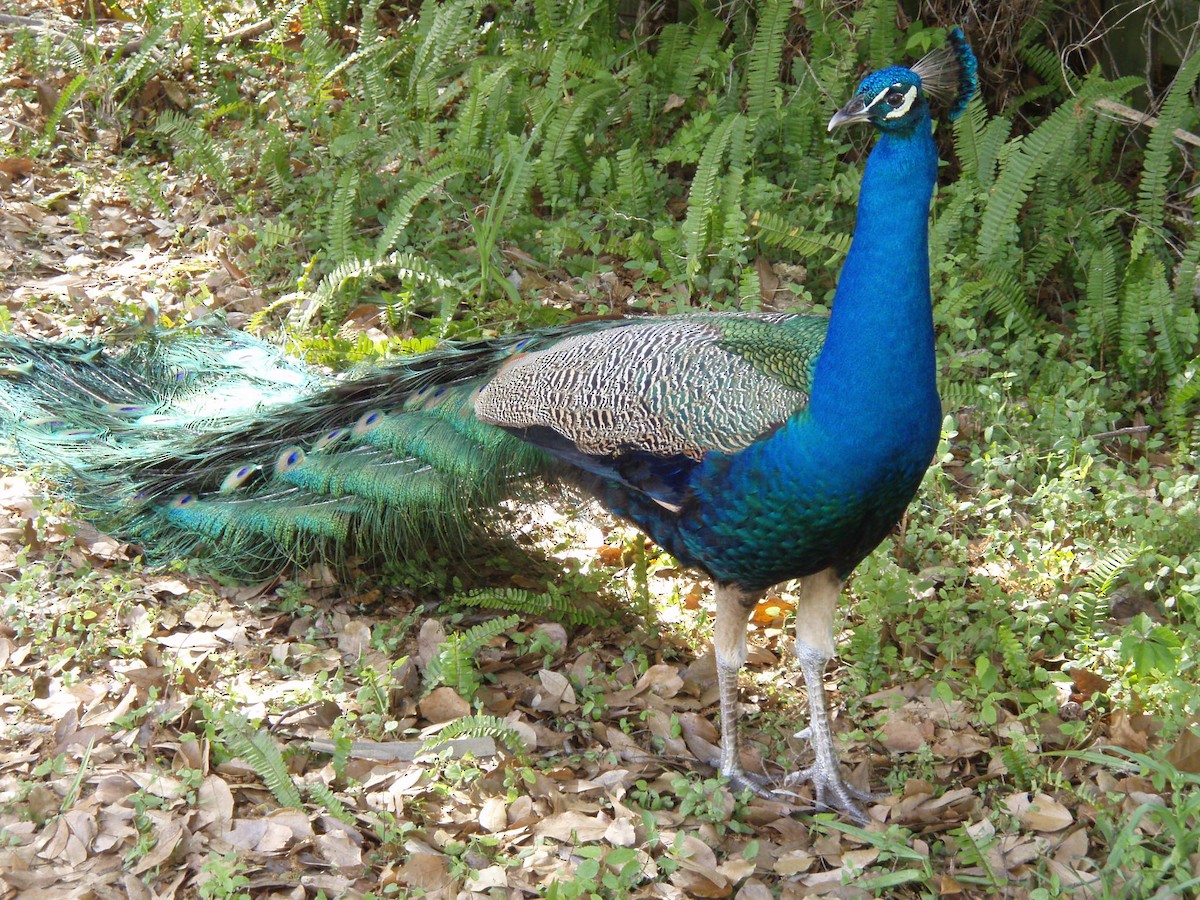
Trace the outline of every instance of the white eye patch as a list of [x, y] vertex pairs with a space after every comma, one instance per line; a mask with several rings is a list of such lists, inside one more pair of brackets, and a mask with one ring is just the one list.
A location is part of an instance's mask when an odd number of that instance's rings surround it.
[[[907, 114], [915, 101], [917, 94], [917, 87], [909, 86], [903, 97], [902, 103], [898, 106], [891, 109], [883, 117], [888, 120], [892, 120], [900, 118]], [[900, 86], [896, 85], [880, 91], [865, 108], [871, 109]]]

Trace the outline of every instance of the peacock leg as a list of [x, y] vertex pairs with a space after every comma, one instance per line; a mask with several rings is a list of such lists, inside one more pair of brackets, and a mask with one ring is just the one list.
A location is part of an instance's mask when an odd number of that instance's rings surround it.
[[744, 770], [740, 760], [737, 726], [739, 717], [738, 702], [738, 675], [747, 657], [746, 635], [749, 616], [759, 596], [728, 584], [716, 583], [715, 587], [716, 613], [714, 627], [714, 642], [720, 703], [721, 751], [718, 766], [720, 774], [727, 777], [734, 791], [749, 789], [759, 794], [766, 794], [766, 781], [760, 776], [754, 776]]
[[809, 737], [815, 753], [815, 761], [810, 767], [789, 775], [785, 782], [789, 785], [807, 781], [813, 785], [817, 807], [842, 810], [861, 824], [869, 820], [858, 802], [871, 800], [873, 796], [846, 783], [842, 777], [835, 747], [824, 682], [825, 667], [834, 654], [833, 633], [833, 615], [843, 584], [832, 570], [826, 570], [804, 579], [797, 610], [797, 637], [796, 650], [809, 699], [810, 723], [797, 737]]

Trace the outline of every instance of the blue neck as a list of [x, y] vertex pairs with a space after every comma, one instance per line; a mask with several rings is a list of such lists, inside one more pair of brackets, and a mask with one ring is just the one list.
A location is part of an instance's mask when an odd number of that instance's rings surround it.
[[937, 396], [929, 273], [928, 220], [938, 161], [927, 114], [914, 128], [903, 133], [883, 133], [869, 157], [862, 182], [855, 233], [838, 284], [826, 341], [817, 363], [809, 407], [814, 425], [835, 433], [854, 421], [854, 431], [866, 442], [882, 431], [892, 431], [900, 421], [914, 425], [913, 419], [926, 420], [940, 412]]

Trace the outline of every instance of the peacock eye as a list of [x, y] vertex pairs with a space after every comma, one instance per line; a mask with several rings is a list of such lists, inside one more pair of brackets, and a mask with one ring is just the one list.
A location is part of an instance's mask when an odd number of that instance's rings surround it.
[[905, 95], [897, 91], [893, 90], [885, 98], [885, 102], [894, 109], [901, 107], [905, 101]]

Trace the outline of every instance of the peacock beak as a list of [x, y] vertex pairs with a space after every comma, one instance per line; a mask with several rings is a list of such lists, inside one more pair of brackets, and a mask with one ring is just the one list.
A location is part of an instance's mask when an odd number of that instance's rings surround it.
[[841, 126], [854, 123], [867, 122], [869, 118], [869, 110], [863, 98], [855, 96], [833, 115], [828, 125], [828, 131], [832, 131]]

